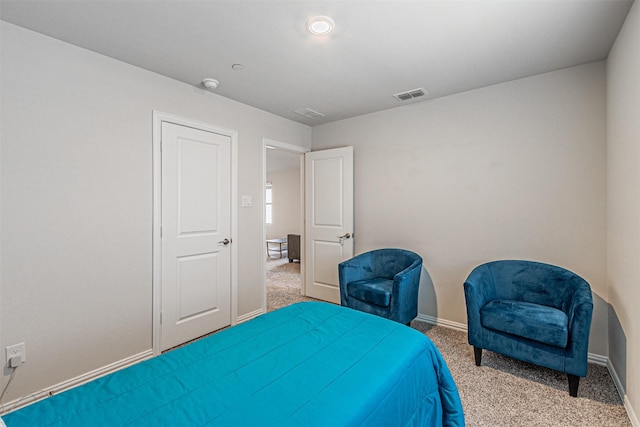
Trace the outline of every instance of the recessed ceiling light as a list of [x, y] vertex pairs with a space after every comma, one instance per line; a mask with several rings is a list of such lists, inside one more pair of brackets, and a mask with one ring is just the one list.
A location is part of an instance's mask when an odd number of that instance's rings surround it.
[[325, 35], [331, 32], [335, 26], [335, 23], [333, 19], [327, 16], [317, 16], [307, 21], [306, 25], [308, 30], [315, 35]]

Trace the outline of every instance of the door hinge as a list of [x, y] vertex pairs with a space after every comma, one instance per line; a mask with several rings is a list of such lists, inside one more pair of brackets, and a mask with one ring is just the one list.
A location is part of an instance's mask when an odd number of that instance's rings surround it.
[[160, 312], [160, 324], [162, 324], [163, 318], [163, 314], [164, 313]]

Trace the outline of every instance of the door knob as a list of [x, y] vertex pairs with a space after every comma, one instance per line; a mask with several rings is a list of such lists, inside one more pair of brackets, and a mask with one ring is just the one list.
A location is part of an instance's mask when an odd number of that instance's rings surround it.
[[225, 238], [224, 240], [218, 242], [218, 244], [222, 244], [226, 246], [227, 245], [231, 242], [229, 239]]
[[338, 237], [342, 240], [343, 239], [349, 239], [351, 236], [351, 234], [347, 232], [343, 235]]

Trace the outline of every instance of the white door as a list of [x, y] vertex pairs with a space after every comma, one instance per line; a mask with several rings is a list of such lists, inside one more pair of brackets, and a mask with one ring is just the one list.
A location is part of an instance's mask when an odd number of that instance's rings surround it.
[[231, 235], [230, 195], [231, 179], [230, 164], [231, 140], [229, 136], [164, 122], [161, 127], [162, 201], [162, 238], [161, 320], [160, 349], [165, 350], [229, 325], [231, 321], [231, 257], [229, 244]]
[[306, 243], [306, 295], [315, 298], [336, 303], [340, 302], [338, 274], [338, 263], [353, 257], [354, 250], [353, 177], [353, 147], [341, 148], [305, 153], [305, 177], [306, 223], [305, 227]]

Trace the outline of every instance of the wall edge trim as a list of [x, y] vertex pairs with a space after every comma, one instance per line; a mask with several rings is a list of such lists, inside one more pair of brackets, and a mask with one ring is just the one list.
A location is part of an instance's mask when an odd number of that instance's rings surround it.
[[250, 320], [260, 315], [265, 313], [266, 311], [261, 308], [251, 312], [241, 315], [238, 316], [236, 320], [237, 320], [236, 324], [239, 324]]

